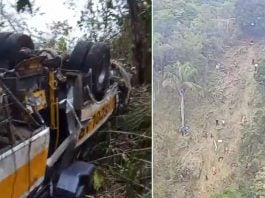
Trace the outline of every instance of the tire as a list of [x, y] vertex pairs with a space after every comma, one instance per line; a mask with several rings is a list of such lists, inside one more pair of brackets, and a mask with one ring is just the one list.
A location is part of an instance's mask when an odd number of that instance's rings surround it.
[[69, 61], [69, 64], [64, 67], [64, 69], [74, 70], [78, 70], [86, 73], [88, 72], [85, 70], [83, 71], [84, 67], [83, 67], [86, 57], [86, 56], [90, 49], [93, 44], [92, 42], [86, 41], [79, 41], [76, 45], [74, 49], [71, 54]]
[[104, 96], [106, 92], [106, 91], [109, 87], [110, 66], [110, 50], [109, 46], [104, 43], [98, 42], [100, 43], [94, 43], [86, 57], [85, 65], [84, 65], [82, 70], [86, 70], [86, 72], [88, 68], [92, 68], [92, 85], [90, 85], [94, 96], [97, 100], [101, 100]]
[[0, 35], [0, 44], [2, 44], [6, 39], [8, 37], [13, 33], [11, 32], [1, 32]]
[[19, 51], [23, 48], [28, 48], [32, 50], [34, 50], [34, 45], [32, 39], [28, 36], [24, 34], [15, 33], [11, 34], [5, 38], [0, 49], [1, 58], [4, 59], [8, 60], [9, 64], [9, 69], [13, 69], [17, 63], [21, 61], [23, 58], [24, 57], [20, 55]]
[[4, 59], [5, 55], [6, 57], [5, 52], [5, 48], [3, 47], [5, 44], [6, 39], [13, 33], [11, 32], [1, 32], [0, 35], [0, 59]]

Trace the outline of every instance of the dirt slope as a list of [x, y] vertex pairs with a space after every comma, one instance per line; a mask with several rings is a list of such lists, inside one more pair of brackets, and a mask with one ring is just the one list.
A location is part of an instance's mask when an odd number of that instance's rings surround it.
[[[187, 121], [191, 128], [189, 136], [183, 137], [176, 133], [176, 125], [171, 123], [178, 123], [179, 117], [179, 113], [176, 106], [175, 112], [171, 109], [165, 109], [165, 105], [157, 105], [154, 111], [155, 114], [154, 119], [154, 158], [155, 162], [154, 167], [154, 178], [155, 184], [154, 188], [158, 188], [155, 192], [156, 197], [201, 197], [205, 198], [212, 197], [218, 192], [222, 192], [224, 188], [234, 183], [240, 175], [240, 169], [243, 163], [239, 164], [240, 148], [243, 136], [241, 131], [245, 126], [254, 124], [253, 121], [254, 113], [258, 110], [255, 104], [261, 101], [261, 97], [256, 90], [256, 82], [254, 78], [254, 67], [252, 64], [252, 58], [256, 61], [263, 57], [257, 46], [251, 46], [247, 44], [242, 44], [241, 46], [230, 48], [221, 60], [221, 68], [211, 74], [215, 79], [215, 84], [211, 92], [220, 93], [221, 99], [211, 103], [208, 99], [201, 101], [199, 105], [194, 106], [194, 101], [187, 101], [186, 106], [191, 109], [187, 114], [188, 119]], [[219, 126], [216, 126], [216, 120], [219, 120]], [[220, 124], [221, 120], [225, 121], [224, 125]], [[171, 142], [174, 138], [175, 145]], [[166, 142], [166, 138], [171, 138], [167, 141]], [[170, 116], [166, 116], [167, 112]], [[158, 144], [166, 144], [163, 146]]]
[[[253, 117], [253, 106], [251, 105], [254, 95], [254, 91], [256, 88], [256, 83], [253, 77], [254, 75], [254, 67], [251, 63], [253, 58], [257, 60], [257, 58], [254, 47], [246, 47], [246, 53], [239, 54], [238, 57], [234, 57], [238, 64], [237, 68], [233, 63], [233, 58], [227, 56], [225, 60], [226, 69], [231, 71], [225, 76], [224, 82], [226, 89], [223, 93], [226, 97], [223, 104], [213, 113], [212, 118], [221, 119], [225, 120], [225, 125], [220, 127], [215, 124], [213, 119], [212, 121], [205, 130], [212, 133], [213, 138], [206, 138], [202, 144], [205, 145], [202, 151], [202, 157], [204, 161], [204, 165], [202, 168], [202, 172], [206, 177], [200, 177], [200, 179], [197, 183], [199, 194], [200, 192], [201, 197], [211, 197], [212, 193], [220, 191], [227, 185], [232, 182], [236, 175], [238, 164], [238, 152], [242, 136], [241, 132], [242, 128], [246, 122], [251, 122], [251, 118]], [[233, 49], [227, 53], [228, 55], [233, 54], [234, 49]]]

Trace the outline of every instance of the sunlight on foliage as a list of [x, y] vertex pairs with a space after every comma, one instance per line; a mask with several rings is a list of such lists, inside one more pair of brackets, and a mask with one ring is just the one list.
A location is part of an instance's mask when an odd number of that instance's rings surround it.
[[102, 188], [105, 183], [105, 177], [103, 173], [103, 171], [98, 168], [94, 171], [93, 178], [92, 177], [93, 181], [93, 186], [95, 190], [100, 190], [98, 189]]

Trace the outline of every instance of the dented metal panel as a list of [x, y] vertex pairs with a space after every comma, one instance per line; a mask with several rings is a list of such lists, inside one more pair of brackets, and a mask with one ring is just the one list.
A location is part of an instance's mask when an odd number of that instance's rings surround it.
[[78, 135], [77, 143], [76, 147], [80, 145], [85, 141], [97, 130], [103, 125], [112, 114], [114, 111], [116, 107], [116, 97], [115, 93], [114, 93], [107, 96], [106, 97], [101, 103], [95, 103], [86, 107], [82, 109], [81, 114], [81, 121], [87, 121], [86, 125], [82, 127]]
[[21, 143], [5, 152], [0, 155], [0, 192], [3, 197], [22, 197], [27, 195], [33, 188], [33, 186], [36, 186], [42, 182], [45, 173], [49, 142], [49, 128], [45, 128], [38, 133], [27, 140]]

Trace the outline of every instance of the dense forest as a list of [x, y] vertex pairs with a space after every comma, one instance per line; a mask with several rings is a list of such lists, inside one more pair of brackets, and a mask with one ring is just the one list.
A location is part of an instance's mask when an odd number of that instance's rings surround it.
[[176, 63], [178, 60], [182, 64], [189, 63], [198, 70], [198, 71], [204, 78], [198, 80], [205, 83], [208, 69], [213, 63], [217, 61], [218, 55], [223, 51], [225, 47], [233, 42], [236, 35], [235, 20], [233, 15], [234, 9], [234, 2], [232, 1], [204, 1], [204, 4], [199, 1], [154, 1], [154, 57], [155, 71], [159, 71], [163, 74], [167, 66]]
[[154, 87], [154, 197], [261, 197], [265, 195], [264, 186], [264, 142], [264, 93], [265, 72], [264, 51], [265, 47], [264, 2], [256, 0], [166, 0], [160, 1], [154, 0], [153, 5], [153, 22], [154, 76], [153, 81]]

